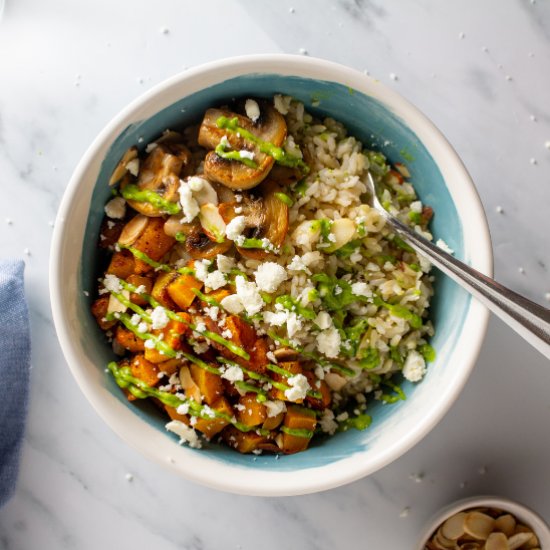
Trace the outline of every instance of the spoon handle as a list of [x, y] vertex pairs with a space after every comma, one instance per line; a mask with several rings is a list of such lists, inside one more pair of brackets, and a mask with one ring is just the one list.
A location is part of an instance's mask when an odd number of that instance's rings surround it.
[[418, 252], [429, 258], [434, 265], [467, 290], [494, 313], [510, 326], [528, 342], [544, 355], [550, 359], [550, 310], [543, 307], [514, 292], [455, 258], [411, 229], [400, 221], [387, 215], [386, 221], [398, 235], [405, 240]]

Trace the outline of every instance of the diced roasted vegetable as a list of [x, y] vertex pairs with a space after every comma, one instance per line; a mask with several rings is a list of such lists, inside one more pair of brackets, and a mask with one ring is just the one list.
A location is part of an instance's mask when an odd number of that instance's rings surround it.
[[99, 326], [102, 330], [106, 331], [113, 327], [116, 324], [117, 320], [108, 321], [106, 317], [108, 310], [109, 299], [109, 295], [103, 295], [93, 302], [91, 309], [92, 314], [96, 319]]
[[177, 276], [175, 272], [163, 272], [158, 275], [151, 292], [152, 297], [163, 306], [169, 309], [175, 310], [178, 309], [168, 293], [168, 286], [174, 281]]
[[[167, 235], [164, 231], [164, 219], [160, 218], [149, 218], [146, 226], [141, 234], [134, 243], [133, 247], [137, 250], [145, 254], [150, 258], [155, 261], [161, 260], [174, 244], [176, 242], [175, 239]], [[153, 267], [140, 259], [135, 259], [135, 273], [140, 274], [147, 273], [153, 270]]]
[[122, 279], [126, 279], [134, 273], [135, 265], [134, 257], [130, 251], [126, 250], [120, 250], [122, 251], [115, 252], [112, 257], [109, 265], [106, 271], [107, 274], [112, 274]]
[[204, 401], [211, 406], [223, 395], [223, 384], [220, 376], [208, 371], [193, 363], [190, 363], [190, 369], [191, 375], [198, 387]]
[[[306, 408], [293, 405], [289, 405], [284, 418], [283, 428], [283, 453], [290, 454], [302, 451], [306, 449], [313, 434], [317, 423], [315, 412]], [[285, 427], [288, 431], [284, 431]]]
[[204, 284], [191, 275], [180, 275], [167, 286], [167, 292], [171, 299], [176, 303], [179, 308], [184, 309], [188, 308], [192, 303], [196, 297], [194, 290], [200, 290]]
[[[138, 288], [142, 287], [143, 293], [150, 294], [152, 289], [153, 283], [151, 277], [133, 274], [127, 277], [126, 281], [131, 284]], [[142, 294], [136, 293], [130, 293], [129, 297], [132, 302], [140, 306], [144, 306], [148, 303]]]
[[[224, 429], [229, 423], [226, 419], [217, 417], [212, 418], [197, 418], [194, 428], [204, 434], [209, 439]], [[228, 416], [231, 417], [233, 413], [230, 403], [225, 397], [220, 397], [217, 401], [212, 404], [211, 408], [216, 411], [223, 413]]]
[[236, 416], [238, 421], [249, 426], [257, 426], [263, 423], [267, 417], [266, 407], [257, 401], [257, 395], [254, 393], [248, 393], [240, 398], [236, 407]]
[[119, 324], [116, 328], [114, 340], [121, 346], [131, 352], [140, 352], [144, 351], [144, 341], [136, 336], [133, 332], [120, 325]]
[[230, 425], [225, 428], [222, 433], [222, 438], [227, 445], [235, 449], [241, 453], [250, 453], [255, 450], [258, 449], [260, 444], [268, 443], [268, 439], [266, 437], [259, 435], [254, 431], [246, 432], [242, 432], [236, 428]]
[[130, 362], [130, 366], [132, 375], [133, 376], [141, 380], [150, 386], [156, 386], [159, 380], [158, 375], [159, 370], [157, 366], [146, 359], [144, 355], [139, 354], [134, 356]]

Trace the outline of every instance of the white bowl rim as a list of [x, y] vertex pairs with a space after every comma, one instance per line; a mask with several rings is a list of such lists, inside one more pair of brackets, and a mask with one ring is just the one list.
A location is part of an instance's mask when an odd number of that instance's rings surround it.
[[432, 517], [427, 523], [420, 536], [414, 550], [424, 550], [425, 544], [432, 533], [448, 518], [457, 513], [471, 508], [484, 507], [501, 509], [510, 513], [527, 525], [532, 528], [539, 539], [541, 550], [547, 550], [550, 546], [550, 528], [543, 518], [526, 505], [508, 498], [494, 495], [481, 495], [477, 496], [467, 497], [454, 502], [446, 506], [435, 514]]
[[[486, 217], [479, 197], [472, 181], [462, 162], [446, 139], [427, 117], [401, 96], [379, 82], [354, 69], [324, 59], [284, 54], [261, 54], [234, 57], [208, 63], [181, 73], [158, 84], [133, 101], [108, 123], [92, 143], [76, 167], [63, 196], [57, 215], [51, 247], [49, 275], [52, 312], [57, 335], [66, 360], [80, 388], [98, 414], [124, 440], [153, 461], [171, 469], [187, 479], [216, 489], [239, 494], [263, 496], [288, 496], [323, 491], [357, 480], [378, 470], [403, 454], [421, 440], [440, 421], [459, 395], [475, 363], [485, 335], [489, 314], [486, 308], [472, 298], [456, 346], [462, 345], [461, 372], [452, 385], [442, 391], [423, 424], [370, 460], [366, 460], [362, 453], [324, 466], [283, 472], [263, 471], [225, 464], [211, 460], [207, 463], [195, 456], [201, 453], [188, 454], [184, 460], [168, 461], [129, 428], [128, 419], [122, 420], [88, 379], [82, 366], [79, 346], [69, 337], [70, 323], [63, 311], [64, 297], [62, 251], [65, 239], [64, 224], [80, 192], [80, 185], [96, 154], [125, 128], [144, 116], [139, 116], [152, 98], [170, 96], [183, 83], [194, 82], [194, 88], [185, 92], [190, 94], [204, 87], [246, 74], [278, 74], [284, 76], [297, 76], [341, 83], [375, 98], [403, 119], [426, 146], [443, 175], [452, 171], [452, 180], [461, 184], [447, 186], [462, 219], [469, 219], [462, 227], [464, 241], [471, 265], [488, 276], [492, 276], [492, 249]], [[168, 105], [155, 106], [155, 113]], [[134, 414], [138, 424], [145, 424]], [[123, 410], [115, 406], [119, 414]]]

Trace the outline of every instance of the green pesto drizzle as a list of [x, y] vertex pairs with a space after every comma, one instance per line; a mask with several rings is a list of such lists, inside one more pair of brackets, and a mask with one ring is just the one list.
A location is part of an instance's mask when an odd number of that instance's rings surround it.
[[249, 167], [254, 169], [258, 169], [258, 164], [253, 160], [246, 157], [241, 156], [241, 152], [236, 150], [228, 151], [221, 142], [215, 147], [215, 153], [222, 158], [229, 160], [234, 160], [240, 162]]
[[135, 258], [144, 262], [157, 270], [168, 272], [173, 272], [184, 275], [193, 275], [195, 271], [191, 268], [186, 267], [180, 268], [174, 268], [168, 265], [154, 260], [148, 256], [148, 255], [132, 246], [128, 246], [119, 244], [118, 246], [122, 249], [125, 249], [129, 251], [133, 254]]
[[281, 431], [289, 435], [297, 437], [310, 439], [313, 437], [314, 433], [313, 431], [305, 429], [291, 428], [290, 428], [286, 426], [281, 426]]
[[285, 204], [290, 207], [294, 204], [294, 202], [291, 197], [290, 197], [286, 194], [281, 192], [277, 192], [273, 195], [280, 200]]
[[278, 163], [285, 166], [300, 168], [304, 174], [309, 173], [310, 168], [301, 158], [288, 154], [285, 150], [270, 143], [262, 140], [247, 130], [239, 126], [237, 117], [229, 118], [221, 115], [216, 122], [218, 128], [222, 128], [234, 133], [238, 133], [243, 138], [257, 145], [261, 152], [270, 156]]
[[146, 189], [140, 189], [136, 184], [129, 184], [121, 189], [121, 195], [127, 200], [133, 200], [139, 202], [147, 202], [162, 211], [172, 215], [179, 213], [181, 211], [181, 207], [178, 203], [172, 202], [167, 200], [157, 193]]
[[234, 384], [239, 390], [246, 392], [257, 393], [256, 400], [261, 403], [267, 401], [267, 395], [264, 390], [244, 381], [235, 381]]

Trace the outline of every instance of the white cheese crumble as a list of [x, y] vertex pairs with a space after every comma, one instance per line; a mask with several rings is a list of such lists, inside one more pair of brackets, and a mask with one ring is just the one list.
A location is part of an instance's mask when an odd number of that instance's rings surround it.
[[143, 322], [142, 322], [138, 324], [137, 331], [142, 334], [148, 331], [148, 327], [147, 323]]
[[205, 182], [205, 180], [201, 177], [197, 176], [193, 176], [188, 179], [188, 185], [192, 192], [197, 192], [203, 189]]
[[121, 293], [122, 289], [119, 278], [112, 274], [106, 274], [103, 280], [103, 285], [107, 291], [112, 292]]
[[116, 197], [112, 199], [105, 205], [104, 210], [106, 214], [109, 218], [116, 219], [120, 219], [124, 218], [126, 211], [126, 202], [124, 198], [120, 197]]
[[420, 201], [415, 201], [410, 204], [410, 210], [413, 212], [417, 213], [421, 213], [422, 211], [422, 202]]
[[165, 309], [161, 306], [157, 306], [151, 314], [152, 324], [152, 329], [163, 329], [167, 325], [169, 321], [169, 317], [168, 317]]
[[227, 238], [234, 241], [238, 240], [246, 226], [246, 219], [244, 215], [234, 217], [227, 225], [226, 228], [226, 234]]
[[226, 285], [226, 281], [225, 276], [221, 271], [217, 270], [208, 274], [204, 281], [205, 286], [213, 290], [216, 290]]
[[282, 266], [274, 262], [263, 262], [257, 269], [254, 275], [256, 284], [260, 290], [270, 293], [274, 293], [283, 281], [284, 282], [288, 277], [286, 270]]
[[324, 311], [320, 311], [314, 321], [315, 324], [322, 330], [328, 329], [332, 324], [332, 320], [330, 315], [328, 312]]
[[356, 282], [351, 285], [351, 290], [353, 295], [367, 297], [372, 297], [372, 292], [369, 287], [367, 283], [363, 282]]
[[146, 339], [144, 343], [145, 348], [150, 349], [155, 349], [155, 344], [154, 340], [150, 339]]
[[290, 401], [297, 401], [305, 398], [308, 390], [310, 389], [310, 387], [306, 377], [302, 374], [298, 374], [288, 378], [287, 383], [291, 387], [284, 392], [286, 398]]
[[239, 151], [239, 157], [243, 159], [244, 158], [245, 159], [254, 160], [255, 156], [254, 152], [244, 149]]
[[262, 298], [255, 283], [246, 281], [243, 276], [240, 275], [235, 278], [236, 288], [236, 294], [240, 299], [243, 306], [247, 313], [252, 316], [260, 311], [263, 307], [264, 303]]
[[273, 401], [268, 400], [263, 403], [267, 410], [267, 415], [269, 418], [273, 418], [286, 411], [286, 406], [284, 402], [279, 400]]
[[454, 254], [454, 250], [449, 247], [446, 242], [442, 239], [438, 239], [436, 243], [436, 247], [437, 246], [444, 251], [450, 254]]
[[245, 111], [248, 118], [249, 118], [254, 122], [256, 122], [260, 116], [260, 109], [258, 104], [255, 100], [251, 99], [247, 99], [245, 103]]
[[182, 422], [177, 420], [172, 420], [165, 425], [166, 429], [174, 433], [180, 437], [180, 444], [184, 443], [188, 443], [190, 447], [195, 448], [201, 448], [202, 444], [197, 432], [193, 429]]
[[316, 338], [318, 351], [330, 358], [336, 358], [340, 352], [341, 338], [339, 331], [335, 327], [331, 327], [319, 333]]
[[287, 321], [288, 317], [288, 311], [280, 311], [274, 312], [266, 311], [263, 315], [264, 322], [272, 326], [281, 326]]
[[187, 403], [183, 403], [177, 407], [176, 412], [181, 415], [185, 415], [188, 414], [189, 410], [189, 404]]
[[241, 368], [237, 366], [229, 366], [221, 376], [223, 378], [231, 382], [242, 381], [244, 380], [244, 374]]
[[240, 297], [235, 294], [224, 297], [220, 303], [223, 308], [229, 313], [236, 315], [240, 314], [244, 309], [244, 307], [241, 301]]
[[417, 382], [421, 380], [426, 372], [426, 367], [424, 357], [418, 352], [412, 349], [407, 356], [405, 363], [403, 367], [403, 376], [408, 380], [412, 382]]
[[302, 321], [295, 312], [288, 312], [287, 317], [286, 323], [287, 333], [291, 339], [298, 331], [302, 329]]
[[217, 262], [218, 270], [223, 273], [227, 273], [231, 271], [235, 266], [235, 259], [224, 255], [218, 254], [217, 257]]
[[136, 313], [137, 314], [133, 314], [130, 320], [130, 323], [135, 326], [136, 326], [140, 323], [141, 317]]
[[211, 264], [211, 260], [196, 260], [193, 267], [195, 272], [194, 275], [196, 279], [204, 283], [209, 275], [208, 269]]
[[190, 185], [182, 180], [180, 180], [179, 194], [180, 198], [180, 202], [184, 216], [183, 215], [182, 222], [185, 223], [191, 223], [195, 217], [199, 214], [200, 208], [198, 203], [193, 196], [192, 191]]
[[139, 173], [139, 169], [140, 163], [138, 158], [134, 158], [126, 164], [126, 168], [130, 174], [134, 176], [135, 177], [137, 177]]

